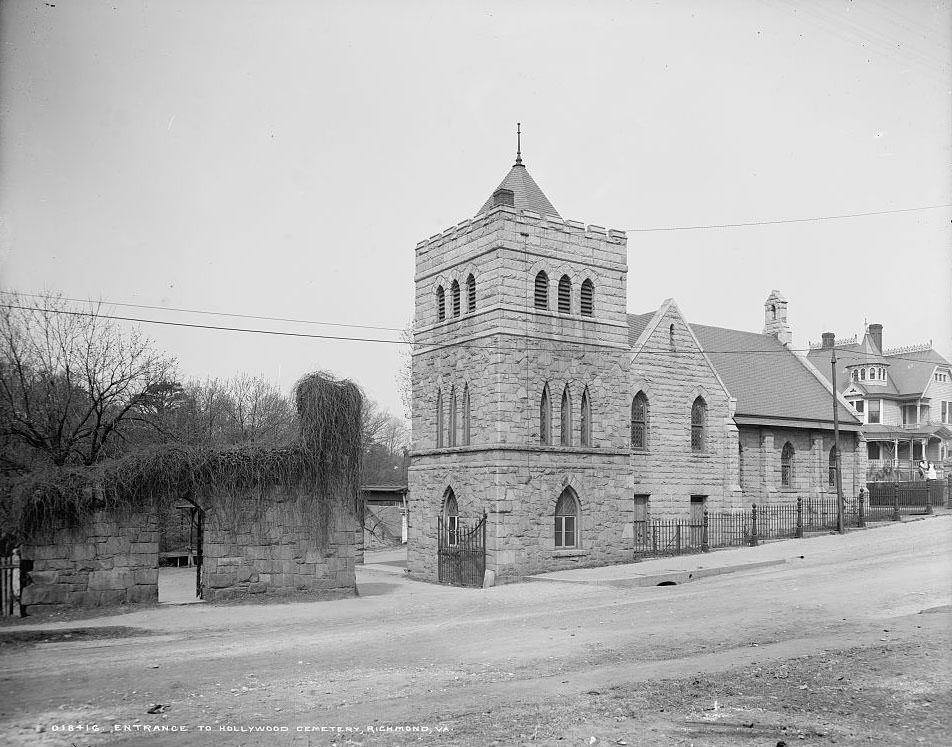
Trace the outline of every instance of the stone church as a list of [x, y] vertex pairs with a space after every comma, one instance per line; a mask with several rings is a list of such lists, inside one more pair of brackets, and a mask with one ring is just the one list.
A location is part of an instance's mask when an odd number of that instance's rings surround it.
[[[765, 304], [765, 331], [753, 333], [690, 325], [672, 299], [646, 315], [627, 313], [627, 238], [624, 232], [564, 219], [536, 184], [517, 151], [515, 164], [475, 216], [421, 242], [416, 247], [414, 346], [412, 360], [412, 452], [409, 480], [408, 570], [415, 577], [437, 581], [439, 537], [455, 543], [462, 528], [485, 516], [485, 567], [500, 579], [577, 566], [631, 562], [635, 523], [649, 517], [699, 517], [701, 511], [742, 509], [755, 502], [788, 500], [830, 491], [833, 392], [806, 359], [790, 350], [785, 300], [775, 291]], [[858, 419], [839, 401], [845, 493], [858, 488], [857, 478], [866, 472]]]

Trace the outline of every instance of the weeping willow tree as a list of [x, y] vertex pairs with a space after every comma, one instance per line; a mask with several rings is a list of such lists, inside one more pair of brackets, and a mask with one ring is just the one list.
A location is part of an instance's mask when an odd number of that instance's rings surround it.
[[333, 502], [352, 510], [357, 510], [363, 395], [356, 384], [319, 371], [300, 378], [293, 390], [299, 425], [297, 437], [283, 447], [251, 445], [228, 448], [171, 446], [150, 448], [92, 466], [51, 468], [27, 474], [0, 496], [0, 519], [8, 542], [28, 540], [39, 532], [57, 527], [78, 525], [94, 513], [103, 510], [120, 511], [157, 510], [185, 500], [219, 516], [225, 525], [237, 527], [250, 520], [260, 519], [268, 498], [276, 495], [295, 500], [302, 512], [317, 510], [325, 520]]

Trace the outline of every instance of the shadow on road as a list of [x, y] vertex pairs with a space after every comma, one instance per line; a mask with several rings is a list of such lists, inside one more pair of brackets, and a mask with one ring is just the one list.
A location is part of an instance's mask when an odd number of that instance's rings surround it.
[[392, 593], [398, 588], [398, 584], [379, 582], [373, 582], [369, 583], [358, 583], [358, 596], [363, 597], [380, 596]]

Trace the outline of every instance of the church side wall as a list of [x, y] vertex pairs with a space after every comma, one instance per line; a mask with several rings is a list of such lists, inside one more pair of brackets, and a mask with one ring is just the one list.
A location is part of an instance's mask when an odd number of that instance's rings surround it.
[[[645, 344], [633, 357], [625, 417], [630, 418], [631, 400], [642, 390], [648, 398], [648, 448], [632, 451], [630, 459], [634, 494], [647, 495], [650, 515], [656, 518], [683, 518], [690, 515], [692, 495], [706, 497], [705, 505], [708, 510], [732, 509], [739, 499], [736, 468], [737, 430], [731, 418], [731, 400], [699, 349], [684, 320], [672, 304]], [[692, 406], [697, 396], [702, 396], [707, 406], [704, 447], [700, 452], [692, 450], [691, 429]]]
[[[740, 426], [741, 483], [745, 508], [752, 503], [795, 502], [799, 497], [806, 501], [812, 497], [830, 499], [836, 496], [835, 486], [829, 484], [829, 455], [834, 443], [833, 432], [805, 429], [749, 426]], [[855, 497], [865, 482], [867, 460], [865, 441], [853, 432], [840, 432], [842, 481], [843, 496]], [[787, 442], [794, 448], [790, 486], [782, 485], [782, 451]]]

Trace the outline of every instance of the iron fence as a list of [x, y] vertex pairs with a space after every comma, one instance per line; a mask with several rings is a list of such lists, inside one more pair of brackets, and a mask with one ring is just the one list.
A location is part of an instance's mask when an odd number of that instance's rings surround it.
[[932, 513], [934, 508], [948, 505], [950, 484], [952, 480], [941, 480], [890, 482], [870, 482], [866, 484], [869, 492], [869, 515], [876, 518], [899, 520], [902, 514], [925, 514]]
[[[713, 548], [755, 546], [762, 540], [802, 537], [805, 532], [837, 530], [838, 526], [838, 508], [836, 498], [816, 498], [794, 502], [754, 505], [748, 510], [727, 512], [704, 512], [701, 519], [651, 519], [635, 522], [634, 534], [635, 556], [671, 555], [704, 551]], [[863, 499], [851, 500], [844, 503], [844, 526], [864, 526], [867, 516]]]

